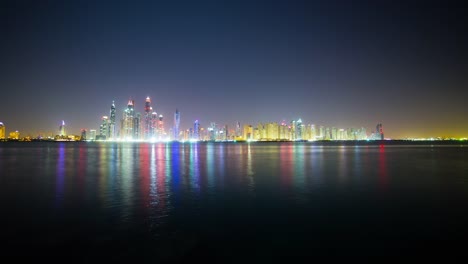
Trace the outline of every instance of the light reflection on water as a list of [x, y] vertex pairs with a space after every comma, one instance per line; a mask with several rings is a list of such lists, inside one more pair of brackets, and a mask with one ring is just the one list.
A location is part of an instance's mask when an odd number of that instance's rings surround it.
[[[466, 205], [468, 190], [462, 183], [468, 182], [467, 148], [388, 146], [333, 146], [302, 143], [254, 143], [250, 144], [194, 143], [149, 144], [145, 143], [32, 143], [28, 145], [6, 145], [0, 149], [0, 192], [4, 201], [24, 202], [26, 206], [12, 204], [5, 207], [13, 222], [33, 218], [41, 220], [36, 222], [28, 222], [32, 230], [47, 230], [47, 235], [58, 241], [65, 239], [72, 241], [83, 232], [82, 239], [91, 244], [98, 243], [88, 237], [105, 237], [139, 245], [141, 239], [147, 235], [146, 242], [156, 243], [173, 255], [179, 254], [166, 245], [177, 244], [185, 250], [204, 246], [204, 239], [221, 245], [225, 242], [232, 248], [240, 247], [236, 240], [248, 241], [253, 245], [264, 244], [279, 248], [284, 241], [290, 241], [291, 245], [306, 245], [307, 237], [300, 234], [307, 234], [320, 240], [325, 231], [356, 233], [357, 237], [387, 230], [390, 223], [400, 225], [399, 236], [417, 232], [422, 236], [426, 228], [437, 227], [441, 234], [447, 233], [444, 228], [452, 227], [464, 231], [462, 222], [468, 218], [462, 209], [455, 209], [457, 205]], [[12, 242], [25, 225], [19, 225], [9, 234]], [[273, 238], [266, 235], [264, 240], [258, 238], [256, 233], [269, 234], [276, 233]], [[415, 229], [414, 222], [427, 225]], [[440, 218], [430, 220], [434, 211]], [[384, 236], [393, 237], [392, 229]], [[12, 157], [17, 154], [21, 159]]]

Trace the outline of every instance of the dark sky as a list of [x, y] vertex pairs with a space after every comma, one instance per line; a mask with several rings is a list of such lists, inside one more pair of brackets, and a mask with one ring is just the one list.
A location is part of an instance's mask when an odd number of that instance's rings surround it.
[[242, 123], [270, 122], [302, 118], [305, 123], [343, 128], [364, 126], [369, 130], [383, 122], [386, 137], [468, 136], [468, 86], [466, 8], [459, 4], [442, 1], [438, 3], [402, 1], [140, 1], [20, 1], [1, 1], [0, 26], [1, 33], [0, 50], [0, 121], [4, 122], [8, 131], [14, 130], [35, 135], [39, 132], [56, 132], [62, 118], [68, 124], [70, 132], [77, 134], [81, 128], [98, 128], [101, 115], [108, 115], [111, 102], [115, 99], [119, 120], [129, 97], [134, 99], [138, 110], [142, 113], [146, 95], [151, 97], [156, 111], [164, 115], [168, 124], [172, 121], [175, 108], [181, 111], [181, 126], [186, 129], [198, 118], [204, 127], [210, 122], [232, 125], [238, 120]]

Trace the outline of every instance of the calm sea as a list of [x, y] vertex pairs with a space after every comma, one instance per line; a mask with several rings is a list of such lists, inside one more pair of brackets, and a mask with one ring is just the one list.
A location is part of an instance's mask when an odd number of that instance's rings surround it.
[[164, 144], [134, 143], [92, 143], [54, 142], [12, 143], [0, 143], [0, 181], [1, 239], [8, 244], [0, 249], [2, 255], [45, 256], [69, 255], [68, 260], [93, 261], [99, 256], [108, 261], [128, 259], [146, 263], [161, 260], [182, 261], [186, 262], [205, 259], [236, 262], [253, 259], [267, 261], [289, 256], [306, 256], [339, 255], [344, 256], [393, 255], [405, 253], [425, 254], [441, 247], [456, 252], [458, 244], [468, 236], [468, 145], [322, 145], [307, 143], [173, 143]]

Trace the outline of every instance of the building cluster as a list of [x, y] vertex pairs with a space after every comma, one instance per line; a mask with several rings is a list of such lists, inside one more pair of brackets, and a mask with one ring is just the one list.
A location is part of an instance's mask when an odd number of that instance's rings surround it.
[[174, 126], [168, 131], [165, 130], [164, 118], [162, 114], [158, 114], [153, 108], [150, 97], [147, 97], [145, 101], [143, 115], [135, 109], [135, 100], [130, 99], [122, 114], [122, 117], [119, 122], [119, 126], [117, 126], [117, 114], [114, 101], [111, 105], [109, 115], [102, 116], [98, 132], [94, 129], [89, 130], [88, 134], [86, 130], [82, 130], [81, 135], [81, 139], [94, 140], [137, 140], [156, 141], [179, 140], [180, 128], [180, 112], [176, 109], [174, 116]]
[[[181, 114], [177, 108], [172, 119], [166, 129], [165, 119], [162, 114], [158, 114], [153, 107], [150, 97], [147, 97], [142, 108], [143, 115], [137, 111], [135, 101], [130, 99], [119, 116], [114, 102], [110, 105], [109, 115], [102, 116], [98, 129], [81, 129], [81, 135], [67, 135], [66, 122], [62, 120], [59, 126], [58, 132], [52, 140], [61, 141], [93, 140], [130, 141], [243, 141], [304, 141], [327, 140], [383, 140], [384, 136], [382, 124], [377, 124], [376, 129], [368, 136], [365, 128], [342, 128], [319, 126], [312, 124], [304, 124], [301, 119], [281, 122], [258, 123], [257, 125], [237, 123], [229, 129], [228, 125], [222, 125], [212, 122], [203, 127], [199, 120], [194, 120], [193, 127], [184, 130], [180, 128], [180, 122]], [[19, 131], [12, 131], [7, 139], [13, 140], [19, 140]], [[0, 140], [5, 140], [5, 125], [0, 122]]]
[[365, 128], [342, 128], [319, 126], [312, 124], [304, 124], [301, 119], [295, 120], [288, 123], [284, 122], [279, 123], [275, 122], [263, 123], [259, 123], [255, 126], [250, 124], [241, 125], [238, 121], [233, 128], [229, 129], [228, 125], [219, 125], [215, 122], [211, 122], [203, 128], [199, 120], [195, 120], [191, 128], [184, 130], [180, 129], [180, 113], [177, 108], [166, 132], [165, 120], [162, 114], [158, 114], [153, 108], [150, 97], [146, 97], [143, 109], [143, 114], [137, 111], [134, 100], [130, 99], [123, 111], [120, 119], [119, 126], [117, 126], [117, 114], [115, 104], [113, 101], [108, 115], [102, 116], [100, 125], [98, 130], [92, 129], [88, 131], [82, 129], [81, 136], [81, 140], [120, 140], [127, 141], [132, 140], [155, 141], [268, 141], [304, 141], [327, 140], [350, 140], [383, 139], [383, 132], [382, 125], [378, 124], [375, 132], [373, 132], [369, 138]]
[[280, 123], [275, 122], [265, 123], [260, 123], [255, 126], [246, 123], [242, 127], [238, 121], [234, 129], [228, 129], [227, 125], [219, 127], [215, 123], [211, 123], [207, 129], [201, 128], [199, 122], [195, 121], [193, 129], [189, 129], [184, 135], [184, 140], [197, 140], [224, 141], [228, 140], [263, 141], [304, 141], [327, 140], [366, 140], [367, 136], [365, 128], [354, 129], [356, 128], [339, 129], [321, 126], [317, 127], [313, 124], [304, 125], [301, 119], [294, 120], [289, 123], [284, 122]]

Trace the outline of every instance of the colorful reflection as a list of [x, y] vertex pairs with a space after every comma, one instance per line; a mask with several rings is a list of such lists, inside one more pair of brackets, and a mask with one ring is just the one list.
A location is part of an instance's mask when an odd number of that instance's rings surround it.
[[58, 147], [57, 148], [58, 155], [56, 169], [56, 178], [55, 199], [55, 203], [56, 207], [61, 207], [63, 202], [64, 196], [65, 174], [66, 152], [66, 148], [65, 143], [59, 143]]
[[378, 162], [379, 182], [379, 186], [381, 190], [386, 191], [388, 186], [388, 177], [387, 166], [385, 149], [385, 145], [380, 145], [379, 147]]

